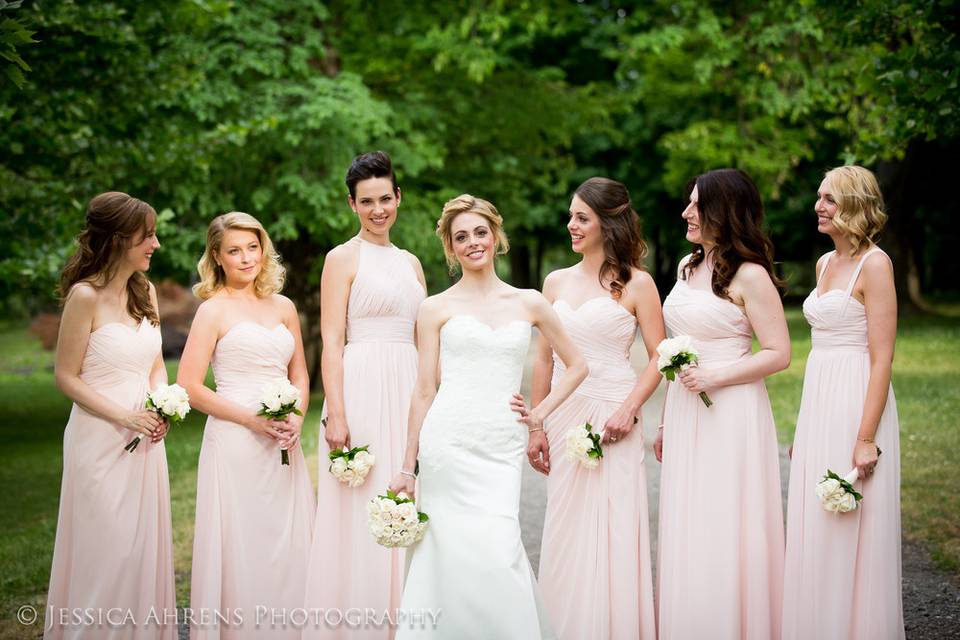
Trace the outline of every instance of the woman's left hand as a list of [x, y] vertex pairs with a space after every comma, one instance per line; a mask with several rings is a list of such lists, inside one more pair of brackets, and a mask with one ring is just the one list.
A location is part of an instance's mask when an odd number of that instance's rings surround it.
[[678, 381], [689, 391], [695, 393], [707, 392], [717, 387], [716, 372], [708, 369], [703, 369], [697, 366], [691, 366], [684, 371], [680, 371], [677, 377]]
[[157, 443], [161, 441], [166, 436], [169, 431], [170, 427], [170, 422], [166, 419], [161, 417], [161, 422], [160, 426], [154, 433], [149, 440], [153, 443]]
[[879, 457], [879, 450], [875, 443], [871, 442], [864, 442], [858, 439], [853, 454], [853, 463], [857, 468], [861, 479], [868, 478], [873, 473]]
[[623, 439], [629, 435], [638, 420], [635, 414], [622, 407], [606, 421], [603, 427], [604, 434], [603, 443], [616, 442]]
[[302, 427], [305, 418], [292, 413], [286, 416], [283, 421], [287, 427], [282, 432], [287, 437], [279, 442], [282, 449], [292, 450], [299, 444]]

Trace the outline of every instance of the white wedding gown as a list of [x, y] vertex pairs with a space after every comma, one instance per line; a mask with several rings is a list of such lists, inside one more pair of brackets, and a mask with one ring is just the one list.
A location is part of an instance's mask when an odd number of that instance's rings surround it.
[[[481, 639], [486, 640], [552, 638], [537, 593], [536, 583], [520, 537], [519, 512], [522, 466], [525, 462], [526, 428], [508, 406], [512, 395], [519, 390], [531, 332], [530, 322], [516, 321], [494, 329], [469, 315], [454, 315], [440, 328], [440, 387], [421, 429], [419, 455], [420, 470], [418, 508], [431, 517], [424, 539], [411, 549], [401, 608], [409, 620], [398, 625], [397, 640], [420, 638]], [[411, 625], [409, 619], [422, 611], [440, 611], [435, 626], [426, 615]]]

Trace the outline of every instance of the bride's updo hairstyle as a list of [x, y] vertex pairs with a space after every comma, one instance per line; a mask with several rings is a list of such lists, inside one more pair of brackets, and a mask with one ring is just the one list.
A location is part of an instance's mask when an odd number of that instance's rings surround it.
[[887, 217], [881, 192], [876, 178], [872, 172], [862, 166], [850, 165], [835, 168], [827, 172], [825, 176], [829, 189], [837, 204], [837, 212], [832, 221], [833, 226], [840, 230], [851, 243], [851, 255], [855, 255], [862, 244], [874, 240], [885, 224]]
[[494, 236], [495, 242], [495, 255], [505, 255], [509, 249], [509, 241], [503, 229], [503, 221], [495, 206], [488, 201], [468, 194], [462, 194], [445, 203], [438, 223], [436, 232], [442, 243], [446, 259], [451, 274], [455, 274], [459, 266], [453, 247], [452, 228], [453, 220], [460, 214], [471, 213], [481, 216], [487, 221]]
[[254, 293], [260, 299], [282, 291], [285, 277], [285, 269], [265, 229], [257, 219], [247, 213], [235, 211], [218, 216], [212, 220], [209, 226], [205, 251], [197, 266], [201, 281], [193, 287], [194, 294], [201, 299], [208, 299], [225, 285], [225, 274], [222, 266], [217, 263], [214, 254], [219, 252], [225, 231], [235, 229], [249, 231], [257, 235], [262, 251], [261, 268], [254, 282]]
[[[87, 206], [85, 228], [76, 238], [77, 250], [68, 260], [61, 274], [59, 291], [61, 303], [65, 302], [74, 284], [78, 282], [87, 282], [97, 289], [102, 289], [113, 277], [126, 250], [140, 243], [155, 232], [157, 215], [154, 209], [147, 203], [122, 192], [107, 192], [96, 195]], [[127, 311], [133, 319], [139, 322], [146, 319], [155, 326], [159, 325], [159, 316], [150, 299], [148, 279], [144, 273], [136, 272], [127, 281]]]

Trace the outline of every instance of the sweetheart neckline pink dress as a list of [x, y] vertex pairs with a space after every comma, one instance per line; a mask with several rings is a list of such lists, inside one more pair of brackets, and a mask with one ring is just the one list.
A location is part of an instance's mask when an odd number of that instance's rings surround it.
[[[658, 622], [660, 639], [774, 639], [780, 636], [784, 539], [782, 504], [777, 441], [773, 417], [765, 386], [762, 380], [710, 390], [713, 405], [707, 408], [697, 395], [676, 382], [668, 385], [665, 409], [659, 515], [658, 560]], [[689, 335], [700, 354], [700, 367], [725, 367], [750, 356], [754, 329], [741, 308], [709, 291], [692, 288], [680, 278], [662, 306], [668, 336]]]
[[[538, 578], [545, 608], [558, 638], [567, 640], [637, 638], [654, 640], [656, 633], [651, 565], [644, 440], [641, 422], [635, 425], [627, 439], [604, 445], [604, 456], [598, 469], [586, 469], [564, 456], [564, 439], [569, 429], [590, 422], [597, 433], [635, 387], [636, 376], [628, 357], [637, 332], [637, 320], [612, 297], [591, 298], [575, 309], [562, 299], [553, 304], [568, 334], [586, 358], [590, 371], [589, 376], [546, 421], [546, 432], [551, 448], [551, 470], [547, 480], [547, 502]], [[565, 367], [554, 353], [553, 385], [562, 377]]]
[[[145, 437], [131, 454], [123, 448], [136, 434], [96, 416], [74, 403], [64, 434], [63, 473], [59, 513], [46, 610], [45, 638], [161, 638], [173, 640], [177, 637], [177, 624], [163, 624], [176, 613], [169, 486], [164, 442], [152, 443]], [[136, 330], [120, 323], [109, 323], [91, 333], [79, 376], [92, 389], [132, 411], [143, 409], [149, 386], [149, 374], [161, 350], [160, 329], [143, 320]], [[78, 623], [68, 614], [79, 609], [105, 613], [109, 608], [131, 613], [129, 618], [113, 616], [113, 620], [127, 620], [118, 626]]]
[[[199, 461], [191, 585], [192, 639], [300, 638], [302, 625], [289, 612], [302, 606], [315, 507], [313, 490], [300, 446], [289, 451], [289, 465], [281, 465], [279, 444], [273, 439], [232, 422], [209, 416], [205, 426]], [[269, 380], [288, 377], [288, 365], [294, 351], [294, 337], [283, 323], [271, 329], [250, 321], [242, 321], [230, 328], [216, 344], [212, 361], [217, 394], [256, 412], [263, 387]]]
[[[904, 637], [901, 589], [901, 548], [899, 428], [895, 398], [891, 384], [875, 438], [882, 452], [873, 476], [853, 483], [864, 497], [856, 511], [844, 514], [827, 513], [820, 505], [813, 489], [829, 468], [842, 476], [853, 468], [852, 457], [862, 415], [870, 371], [865, 307], [850, 294], [867, 257], [880, 249], [873, 249], [864, 254], [844, 290], [836, 289], [820, 294], [815, 287], [803, 304], [804, 315], [811, 326], [812, 348], [806, 363], [802, 396], [795, 435], [789, 489], [783, 619], [783, 638], [793, 640], [812, 638], [861, 640]], [[829, 267], [831, 253], [817, 282]]]

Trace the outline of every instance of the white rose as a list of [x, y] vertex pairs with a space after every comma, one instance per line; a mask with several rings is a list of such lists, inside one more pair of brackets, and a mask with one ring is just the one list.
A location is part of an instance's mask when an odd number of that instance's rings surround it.
[[340, 478], [344, 472], [348, 467], [346, 460], [342, 457], [338, 457], [331, 462], [330, 468], [330, 472], [336, 477]]
[[285, 382], [280, 389], [279, 395], [282, 405], [299, 404], [300, 396], [299, 390], [291, 384]]
[[856, 509], [858, 505], [855, 497], [852, 493], [846, 492], [843, 496], [839, 501], [839, 508], [840, 512], [848, 512], [852, 511]]
[[273, 412], [279, 411], [281, 408], [281, 403], [279, 397], [275, 395], [272, 396], [264, 397], [261, 401], [264, 406], [268, 411]]
[[171, 396], [166, 397], [161, 406], [161, 410], [164, 415], [169, 417], [177, 414], [180, 404], [177, 399]]
[[832, 495], [840, 489], [840, 482], [832, 478], [828, 478], [823, 480], [816, 485], [816, 495], [822, 500]]

